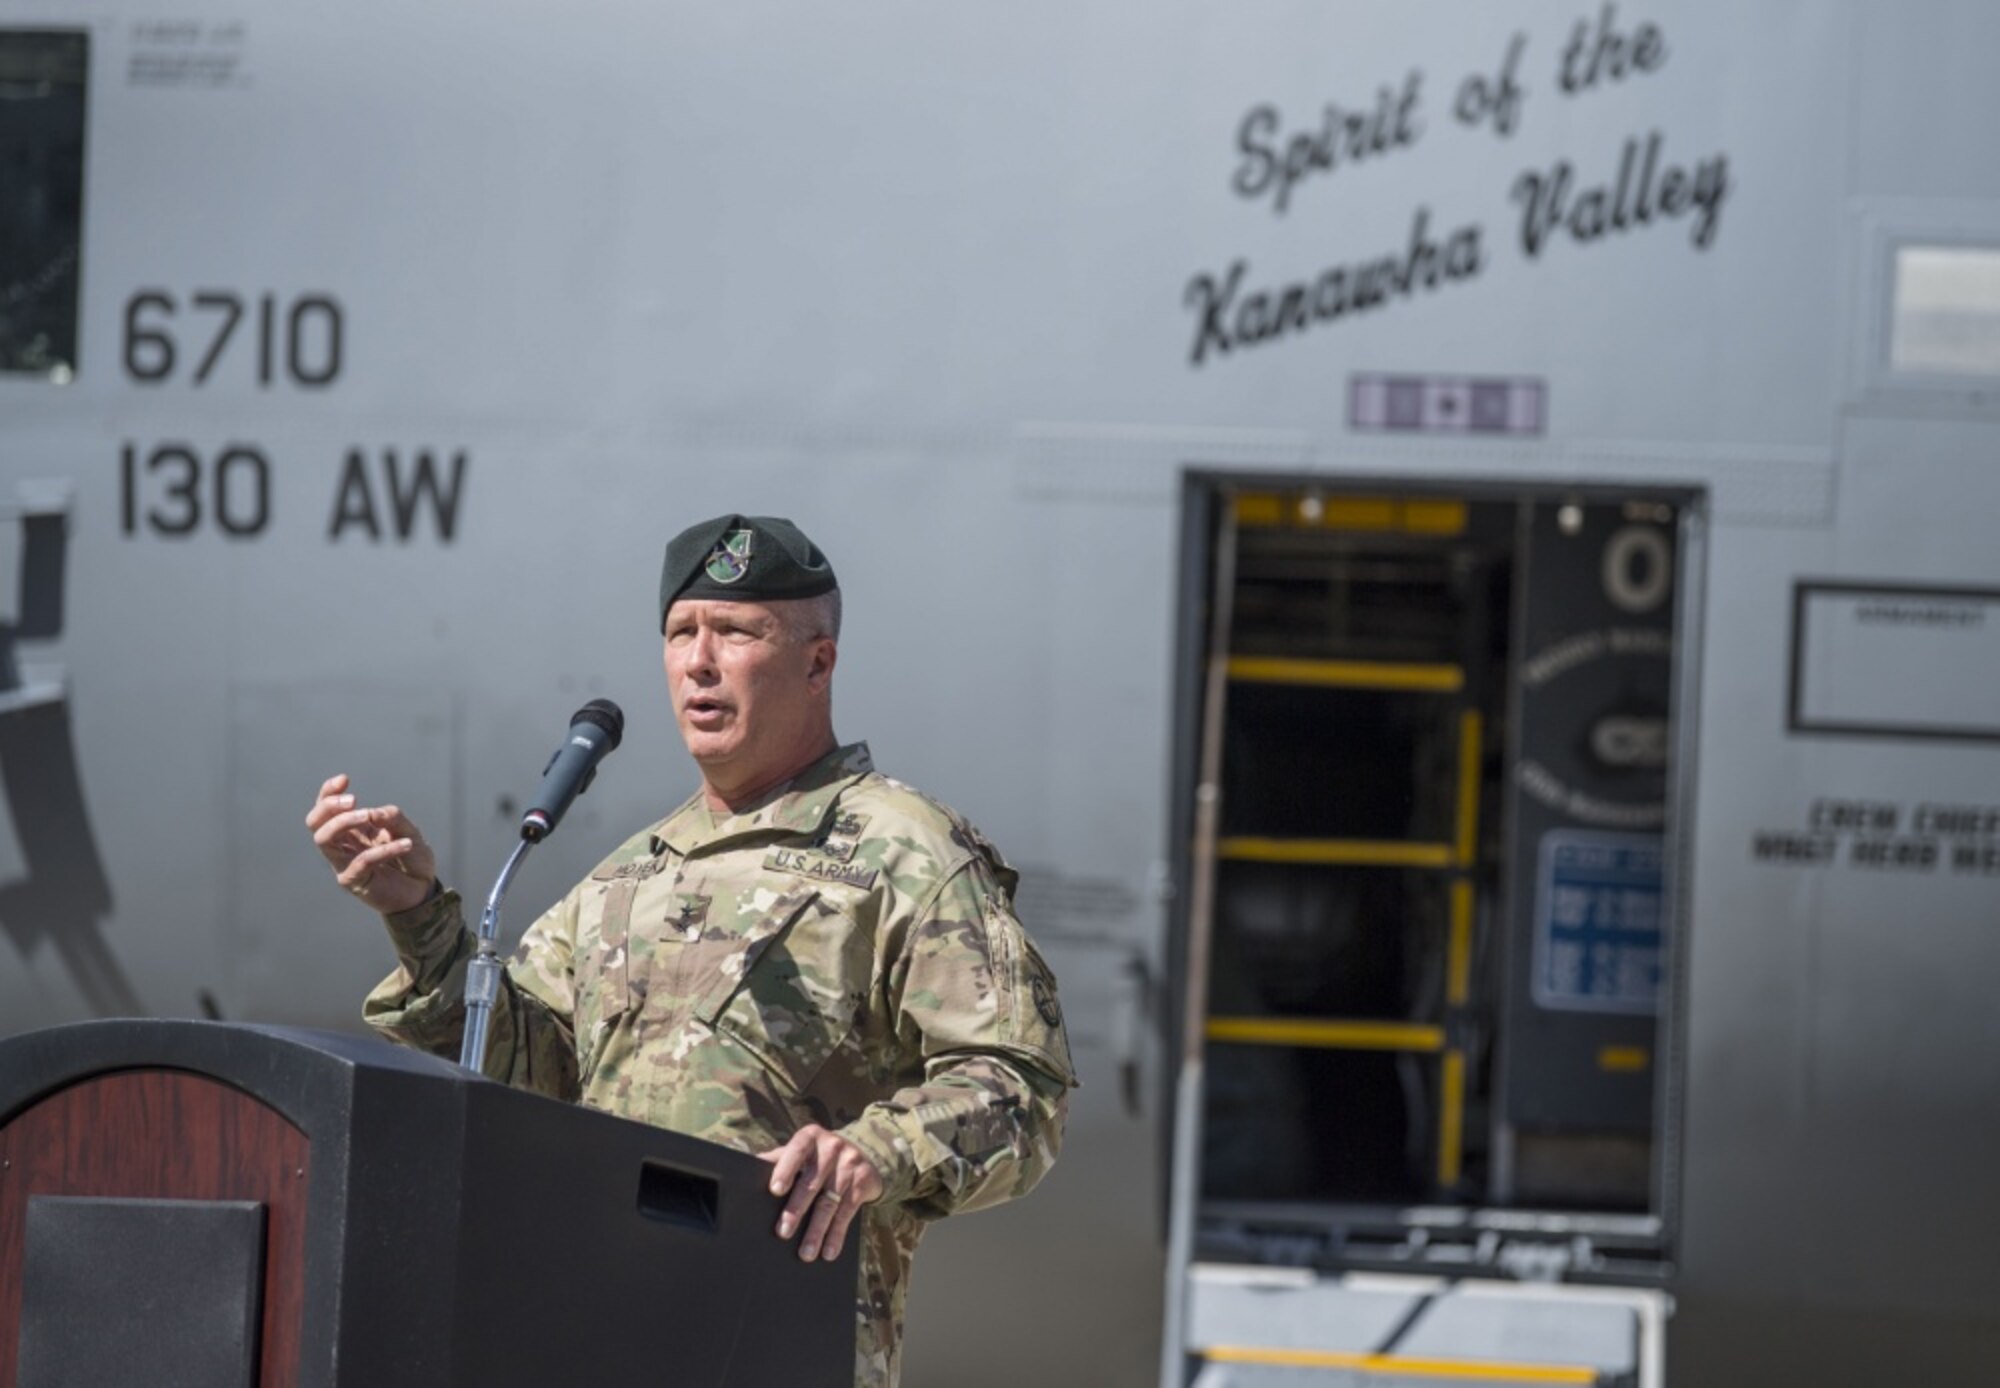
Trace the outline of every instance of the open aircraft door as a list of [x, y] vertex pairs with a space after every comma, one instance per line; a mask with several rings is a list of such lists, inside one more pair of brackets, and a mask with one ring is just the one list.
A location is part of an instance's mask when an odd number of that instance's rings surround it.
[[1171, 1178], [1164, 1385], [1216, 1388], [1339, 1382], [1658, 1384], [1675, 1249], [1685, 878], [1704, 499], [1690, 488], [1361, 482], [1191, 472], [1185, 482], [1173, 820]]

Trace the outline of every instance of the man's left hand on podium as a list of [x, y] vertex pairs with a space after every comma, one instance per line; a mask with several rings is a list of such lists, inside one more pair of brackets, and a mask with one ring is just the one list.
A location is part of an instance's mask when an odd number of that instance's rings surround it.
[[883, 1179], [863, 1150], [841, 1134], [809, 1123], [781, 1147], [759, 1155], [774, 1165], [770, 1187], [775, 1196], [790, 1194], [775, 1230], [780, 1238], [789, 1239], [804, 1226], [798, 1254], [806, 1261], [822, 1256], [827, 1262], [839, 1258], [848, 1229], [860, 1207], [879, 1198], [885, 1189]]

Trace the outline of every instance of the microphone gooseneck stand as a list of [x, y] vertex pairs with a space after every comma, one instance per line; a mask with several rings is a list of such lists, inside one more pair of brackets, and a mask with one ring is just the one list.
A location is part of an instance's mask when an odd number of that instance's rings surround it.
[[606, 699], [593, 699], [573, 716], [563, 743], [544, 767], [542, 782], [520, 824], [520, 840], [505, 863], [488, 896], [479, 925], [476, 954], [469, 966], [465, 989], [465, 1017], [460, 1058], [461, 1067], [483, 1074], [490, 1023], [504, 969], [496, 950], [501, 901], [530, 848], [552, 833], [571, 803], [593, 783], [599, 762], [621, 742], [624, 717], [617, 705]]
[[487, 898], [478, 928], [478, 950], [468, 969], [466, 988], [466, 1016], [459, 1064], [476, 1072], [483, 1072], [491, 1015], [504, 969], [496, 950], [501, 902], [513, 878], [535, 841], [523, 836], [506, 861]]

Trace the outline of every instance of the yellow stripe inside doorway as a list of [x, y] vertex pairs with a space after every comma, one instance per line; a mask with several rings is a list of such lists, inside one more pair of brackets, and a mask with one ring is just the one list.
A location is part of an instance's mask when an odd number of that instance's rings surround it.
[[1211, 1362], [1294, 1367], [1344, 1369], [1375, 1374], [1498, 1383], [1595, 1385], [1600, 1379], [1596, 1371], [1587, 1367], [1426, 1358], [1327, 1351], [1229, 1346], [1212, 1346], [1199, 1351], [1203, 1359]]
[[1299, 1047], [1428, 1052], [1442, 1051], [1446, 1042], [1442, 1026], [1396, 1022], [1219, 1016], [1208, 1019], [1205, 1028], [1206, 1039], [1217, 1042]]

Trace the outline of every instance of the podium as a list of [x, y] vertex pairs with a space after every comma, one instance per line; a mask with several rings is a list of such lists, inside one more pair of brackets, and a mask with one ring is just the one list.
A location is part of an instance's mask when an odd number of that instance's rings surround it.
[[840, 1385], [852, 1385], [858, 1237], [835, 1263], [806, 1263], [773, 1233], [781, 1203], [769, 1194], [766, 1162], [705, 1142], [505, 1087], [439, 1059], [371, 1039], [302, 1030], [184, 1021], [128, 1021], [71, 1025], [0, 1041], [0, 1388], [418, 1388], [550, 1385]]

